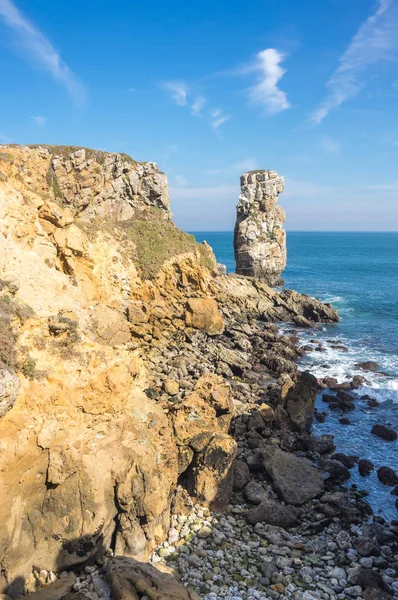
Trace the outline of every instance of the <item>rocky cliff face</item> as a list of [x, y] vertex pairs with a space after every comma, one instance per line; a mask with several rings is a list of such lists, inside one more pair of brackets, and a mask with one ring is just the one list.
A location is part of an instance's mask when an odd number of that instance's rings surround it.
[[234, 235], [234, 244], [236, 264], [236, 272], [241, 275], [252, 276], [264, 281], [271, 286], [277, 285], [280, 281], [280, 276], [286, 265], [286, 235], [283, 227], [285, 216], [283, 209], [276, 204], [279, 196], [284, 187], [284, 179], [274, 171], [261, 170], [248, 172], [241, 176], [241, 192], [237, 206], [237, 216]]
[[[12, 591], [16, 577], [30, 578], [33, 565], [57, 571], [85, 561], [104, 547], [111, 547], [116, 553], [145, 558], [170, 528], [170, 511], [181, 512], [192, 497], [212, 507], [225, 507], [232, 488], [232, 468], [238, 445], [228, 433], [231, 420], [237, 408], [231, 395], [231, 380], [250, 367], [250, 355], [233, 349], [240, 335], [238, 321], [263, 320], [337, 320], [332, 307], [302, 296], [278, 295], [266, 286], [240, 278], [218, 276], [212, 250], [176, 228], [171, 221], [166, 178], [153, 163], [140, 164], [120, 154], [109, 154], [74, 148], [2, 146], [0, 150], [0, 436], [0, 591]], [[278, 363], [275, 350], [265, 350], [267, 369]], [[296, 385], [294, 367], [289, 386]], [[240, 347], [249, 350], [244, 338]], [[282, 415], [290, 411], [281, 405]]]

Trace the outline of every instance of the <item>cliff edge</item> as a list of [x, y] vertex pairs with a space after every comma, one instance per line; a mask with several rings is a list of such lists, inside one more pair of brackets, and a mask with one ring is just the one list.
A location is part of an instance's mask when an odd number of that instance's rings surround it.
[[[0, 520], [3, 524], [0, 540], [0, 590], [18, 596], [15, 580], [32, 578], [32, 565], [57, 572], [90, 559], [106, 547], [117, 553], [144, 559], [168, 534], [171, 512], [180, 513], [195, 500], [212, 507], [225, 507], [232, 491], [233, 466], [238, 443], [228, 434], [232, 416], [244, 406], [234, 385], [251, 368], [250, 348], [263, 334], [256, 321], [332, 321], [339, 319], [331, 306], [293, 292], [279, 294], [255, 280], [218, 275], [212, 249], [175, 227], [170, 214], [167, 177], [152, 163], [138, 163], [125, 155], [61, 146], [1, 146], [0, 151], [0, 491]], [[271, 378], [290, 368], [289, 386], [299, 385], [300, 376], [290, 359], [297, 353], [285, 350], [281, 358], [279, 336], [261, 347], [261, 368]], [[260, 385], [247, 406], [262, 402], [263, 389]], [[282, 404], [278, 414], [290, 416], [286, 401], [274, 393]]]

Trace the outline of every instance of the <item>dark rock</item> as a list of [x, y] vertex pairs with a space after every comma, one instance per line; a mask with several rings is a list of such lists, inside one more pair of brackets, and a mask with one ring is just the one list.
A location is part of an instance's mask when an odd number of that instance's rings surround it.
[[369, 398], [371, 399], [367, 400], [367, 404], [369, 408], [376, 408], [380, 406], [380, 404], [376, 399], [372, 398]]
[[269, 495], [260, 483], [256, 481], [252, 480], [246, 485], [245, 489], [244, 494], [247, 500], [253, 504], [258, 505], [262, 502], [269, 500]]
[[373, 464], [370, 460], [366, 459], [360, 459], [358, 463], [358, 470], [360, 475], [362, 476], [366, 476], [370, 474], [374, 469], [374, 465]]
[[246, 485], [250, 480], [251, 477], [249, 468], [246, 462], [242, 460], [236, 460], [234, 467], [234, 474], [233, 487], [234, 491], [240, 491], [244, 489]]
[[319, 454], [325, 454], [329, 453], [335, 449], [333, 435], [329, 434], [318, 436], [304, 436], [300, 438], [304, 448], [309, 451]]
[[349, 479], [351, 475], [348, 469], [339, 461], [325, 458], [321, 458], [318, 462], [318, 469], [329, 473], [329, 478], [335, 480], [341, 481], [345, 481]]
[[336, 460], [337, 460], [343, 464], [347, 469], [352, 469], [358, 461], [358, 457], [356, 456], [346, 455], [342, 453], [337, 453], [333, 455], [332, 454], [331, 459]]
[[290, 419], [291, 427], [296, 431], [303, 433], [309, 433], [312, 425], [314, 414], [314, 406], [318, 387], [316, 378], [311, 374], [307, 372], [299, 373], [294, 386], [288, 392], [284, 401], [284, 407]]
[[339, 423], [345, 425], [350, 425], [351, 423], [350, 419], [345, 417], [339, 419]]
[[370, 554], [379, 553], [376, 545], [372, 538], [365, 536], [359, 536], [353, 540], [353, 546], [362, 557], [366, 557], [372, 555]]
[[379, 364], [373, 361], [365, 361], [363, 362], [357, 363], [354, 365], [355, 367], [365, 371], [377, 371], [379, 368]]
[[284, 506], [276, 502], [270, 501], [265, 501], [256, 507], [248, 511], [246, 515], [247, 520], [250, 524], [254, 525], [261, 522], [284, 528], [286, 529], [298, 525], [301, 512], [299, 509], [291, 506]]
[[390, 493], [392, 495], [398, 496], [398, 484], [397, 487], [396, 485]]
[[385, 426], [380, 424], [377, 424], [372, 427], [371, 433], [376, 436], [387, 441], [395, 441], [397, 438], [397, 433], [393, 430]]
[[388, 486], [393, 486], [398, 485], [398, 477], [395, 471], [392, 469], [386, 466], [382, 466], [377, 470], [377, 474], [379, 481]]
[[300, 505], [313, 498], [321, 494], [324, 490], [324, 480], [322, 476], [311, 464], [308, 460], [296, 457], [295, 455], [284, 452], [275, 447], [269, 446], [262, 451], [264, 459], [264, 468], [266, 472], [272, 480], [272, 484], [277, 493], [285, 502], [295, 505]]

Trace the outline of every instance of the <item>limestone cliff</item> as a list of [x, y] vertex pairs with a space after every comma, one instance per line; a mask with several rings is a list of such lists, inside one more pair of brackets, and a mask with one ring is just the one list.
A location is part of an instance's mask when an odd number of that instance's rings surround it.
[[338, 319], [331, 307], [301, 296], [280, 295], [255, 282], [218, 275], [212, 250], [176, 228], [171, 221], [166, 176], [152, 163], [137, 163], [128, 157], [77, 148], [4, 146], [0, 148], [0, 498], [0, 594], [18, 577], [29, 577], [33, 565], [57, 571], [86, 560], [104, 546], [118, 553], [143, 558], [164, 538], [170, 525], [170, 512], [190, 502], [187, 492], [205, 504], [224, 507], [231, 490], [231, 467], [237, 451], [236, 442], [227, 434], [234, 409], [230, 391], [231, 378], [249, 366], [248, 356], [232, 351], [229, 329], [237, 318], [290, 321], [300, 315], [313, 321]]
[[259, 170], [246, 173], [241, 176], [241, 192], [237, 206], [237, 216], [234, 235], [234, 244], [236, 264], [236, 272], [241, 275], [252, 276], [264, 281], [271, 286], [277, 285], [280, 281], [280, 276], [286, 264], [286, 235], [283, 227], [285, 216], [283, 209], [276, 205], [278, 198], [284, 187], [284, 179], [274, 171]]

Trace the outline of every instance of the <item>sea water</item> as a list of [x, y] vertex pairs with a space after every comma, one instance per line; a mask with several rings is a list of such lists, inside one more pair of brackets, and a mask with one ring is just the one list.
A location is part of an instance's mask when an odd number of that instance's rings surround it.
[[[372, 460], [376, 469], [368, 478], [360, 477], [356, 467], [352, 468], [350, 482], [367, 491], [374, 511], [389, 519], [398, 519], [398, 511], [395, 507], [396, 496], [389, 494], [393, 489], [378, 482], [376, 470], [385, 464], [398, 472], [398, 441], [386, 442], [369, 433], [374, 423], [381, 423], [398, 431], [398, 233], [289, 232], [287, 236], [288, 263], [283, 275], [287, 287], [331, 303], [338, 310], [341, 320], [337, 325], [323, 325], [317, 330], [299, 330], [303, 345], [315, 338], [323, 345], [324, 352], [311, 351], [300, 363], [300, 369], [309, 370], [318, 377], [331, 376], [342, 382], [356, 375], [366, 376], [367, 382], [356, 393], [358, 397], [367, 395], [380, 401], [380, 408], [370, 409], [365, 401], [357, 400], [357, 409], [345, 415], [351, 422], [350, 426], [339, 424], [340, 413], [329, 411], [325, 423], [314, 423], [314, 434], [333, 433], [338, 451]], [[234, 272], [233, 232], [193, 232], [198, 242], [205, 240], [211, 245], [219, 262], [225, 264], [229, 272]], [[378, 372], [365, 372], [356, 367], [357, 363], [370, 360], [379, 363]], [[320, 394], [317, 400], [318, 411], [328, 411], [328, 405], [323, 403]], [[347, 350], [337, 349], [335, 345], [342, 346]]]

